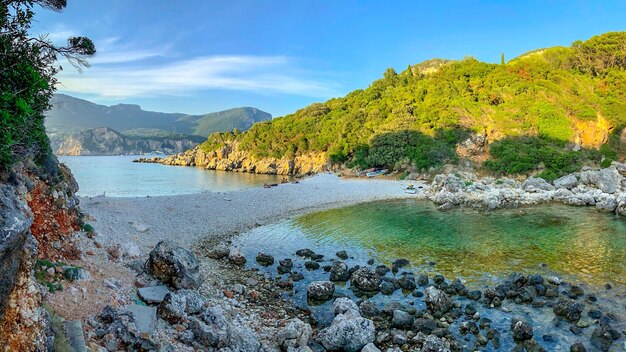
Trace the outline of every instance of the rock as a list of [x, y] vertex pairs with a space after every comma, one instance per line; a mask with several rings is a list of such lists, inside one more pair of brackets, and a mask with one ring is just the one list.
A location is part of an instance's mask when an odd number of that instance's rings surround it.
[[333, 297], [335, 289], [335, 287], [333, 283], [329, 281], [314, 281], [309, 284], [307, 288], [307, 299], [315, 301], [326, 301]]
[[320, 264], [316, 262], [312, 261], [306, 261], [304, 264], [305, 268], [310, 271], [316, 270], [320, 268]]
[[438, 324], [435, 320], [422, 318], [417, 318], [419, 319], [415, 319], [414, 325], [414, 329], [418, 332], [424, 333], [424, 334], [428, 335], [432, 333], [432, 331], [438, 328]]
[[246, 261], [246, 259], [242, 252], [237, 248], [231, 248], [228, 255], [228, 258], [230, 262], [236, 265], [241, 265], [239, 266], [245, 265]]
[[616, 211], [618, 204], [617, 200], [614, 195], [605, 194], [601, 194], [596, 200], [595, 206], [598, 211], [611, 213]]
[[576, 285], [572, 285], [569, 290], [567, 294], [569, 298], [575, 299], [579, 297], [584, 295], [584, 291], [580, 286]]
[[302, 273], [298, 272], [293, 272], [290, 276], [290, 277], [293, 282], [297, 282], [302, 280], [304, 279], [304, 275]]
[[158, 304], [162, 302], [166, 294], [170, 292], [166, 285], [158, 285], [160, 286], [144, 287], [138, 289], [138, 296], [145, 302], [149, 304]]
[[257, 352], [262, 347], [255, 333], [249, 328], [245, 326], [237, 324], [231, 324], [229, 333], [228, 346], [232, 352]]
[[571, 299], [562, 299], [554, 305], [553, 310], [556, 315], [562, 318], [571, 323], [576, 323], [580, 319], [583, 309], [583, 305]]
[[392, 325], [397, 328], [406, 328], [410, 327], [413, 323], [414, 319], [414, 317], [408, 314], [408, 313], [401, 310], [394, 310], [393, 313], [392, 321]]
[[425, 301], [428, 308], [437, 314], [443, 314], [447, 312], [451, 309], [452, 305], [451, 301], [448, 295], [442, 291], [432, 286], [425, 289]]
[[410, 262], [406, 259], [401, 258], [396, 260], [392, 263], [392, 266], [399, 268], [405, 267], [406, 266], [410, 264]]
[[520, 342], [532, 339], [533, 335], [533, 330], [531, 325], [526, 322], [516, 318], [513, 318], [510, 326], [513, 336], [514, 341]]
[[180, 247], [176, 247], [171, 241], [167, 240], [158, 243], [156, 247], [151, 251], [147, 263], [147, 272], [164, 283], [172, 286], [177, 289], [196, 289], [201, 285], [201, 280], [199, 270], [199, 265], [194, 254], [186, 249]]
[[66, 267], [63, 273], [64, 278], [70, 281], [85, 281], [90, 280], [91, 276], [89, 272], [83, 268], [73, 267]]
[[230, 252], [229, 248], [225, 245], [221, 244], [219, 244], [207, 251], [206, 256], [213, 259], [222, 259], [228, 256], [229, 252]]
[[378, 290], [381, 283], [381, 279], [379, 275], [367, 267], [363, 267], [355, 271], [351, 276], [350, 281], [353, 286], [360, 290], [365, 291], [372, 292]]
[[372, 343], [368, 343], [370, 344], [365, 345], [361, 351], [362, 352], [382, 352]]
[[[617, 197], [616, 202], [617, 200], [616, 213], [619, 215], [626, 216], [626, 192], [621, 192]], [[626, 186], [623, 186], [623, 189], [626, 190]]]
[[441, 338], [434, 335], [430, 335], [425, 338], [421, 351], [424, 352], [450, 352], [450, 344], [446, 341]]
[[260, 265], [265, 266], [270, 266], [274, 264], [274, 257], [268, 254], [262, 253], [264, 252], [259, 252], [256, 257], [256, 260]]
[[375, 270], [375, 271], [380, 277], [385, 276], [388, 272], [392, 271], [385, 265], [378, 265]]
[[571, 174], [564, 176], [557, 179], [553, 181], [553, 185], [557, 188], [571, 189], [577, 186], [578, 184], [578, 180], [576, 176], [572, 174]]
[[188, 314], [196, 314], [202, 312], [203, 309], [206, 302], [205, 298], [196, 291], [192, 290], [181, 290], [167, 293], [158, 307], [158, 313], [161, 318], [172, 323], [175, 323], [186, 318]]
[[68, 342], [75, 352], [86, 352], [88, 351], [84, 337], [82, 322], [79, 320], [68, 321], [70, 320], [64, 322], [64, 328]]
[[342, 250], [343, 251], [338, 251], [336, 254], [336, 256], [342, 260], [346, 260], [348, 259], [348, 255], [347, 252]]
[[384, 294], [385, 295], [390, 295], [394, 292], [395, 292], [397, 288], [391, 280], [383, 280], [380, 285], [379, 288], [380, 292]]
[[416, 287], [415, 277], [412, 275], [403, 275], [399, 278], [398, 283], [399, 285], [402, 289], [410, 291], [414, 290], [417, 286]]
[[575, 343], [570, 346], [570, 352], [586, 352], [586, 349], [583, 343], [579, 342]]
[[590, 341], [592, 346], [602, 351], [609, 351], [614, 340], [620, 339], [620, 334], [615, 330], [611, 328], [608, 324], [603, 324], [596, 328], [592, 333]]
[[301, 249], [296, 251], [296, 255], [301, 257], [304, 258], [310, 258], [316, 254], [310, 249], [306, 248], [305, 249]]
[[293, 318], [288, 320], [284, 328], [279, 331], [275, 339], [277, 345], [285, 350], [289, 348], [304, 347], [308, 346], [310, 340], [313, 332], [311, 326], [297, 318]]
[[551, 276], [547, 278], [547, 280], [550, 284], [557, 285], [557, 286], [561, 284], [561, 280], [557, 277], [555, 276]]
[[149, 226], [144, 223], [140, 222], [131, 222], [131, 226], [137, 231], [140, 232], [145, 232], [149, 230]]
[[365, 300], [359, 304], [359, 311], [361, 315], [367, 318], [371, 318], [379, 316], [380, 312], [375, 303], [369, 300]]
[[555, 187], [543, 179], [535, 177], [530, 177], [522, 183], [522, 189], [527, 192], [533, 193], [545, 191], [554, 191]]
[[346, 281], [350, 278], [350, 274], [348, 268], [348, 267], [344, 262], [340, 262], [338, 261], [333, 263], [331, 268], [330, 271], [330, 280], [333, 281], [341, 282]]
[[333, 307], [334, 315], [337, 315], [346, 313], [350, 311], [354, 311], [359, 313], [355, 315], [360, 315], [359, 309], [355, 302], [350, 299], [346, 297], [341, 297], [336, 299], [333, 303]]
[[472, 290], [474, 291], [469, 291], [467, 295], [467, 298], [471, 300], [477, 301], [478, 300], [482, 297], [482, 294], [480, 290]]
[[424, 287], [422, 286], [427, 286], [429, 282], [429, 279], [427, 275], [425, 274], [420, 274], [419, 276], [418, 274], [417, 281], [416, 279], [418, 285]]
[[136, 305], [128, 305], [124, 309], [133, 315], [135, 325], [138, 331], [141, 333], [151, 334], [154, 330], [156, 322], [157, 307], [152, 307]]
[[320, 339], [324, 348], [330, 351], [340, 351], [355, 352], [359, 351], [366, 345], [375, 341], [375, 327], [371, 320], [361, 317], [357, 311], [351, 310], [345, 313], [337, 315], [334, 319], [330, 327], [320, 333]]

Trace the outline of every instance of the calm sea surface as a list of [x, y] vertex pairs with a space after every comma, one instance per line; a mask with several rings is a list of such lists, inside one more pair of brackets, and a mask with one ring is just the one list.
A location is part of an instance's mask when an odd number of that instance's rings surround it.
[[258, 187], [266, 183], [274, 183], [280, 180], [280, 176], [224, 172], [204, 170], [200, 168], [168, 166], [159, 164], [132, 163], [139, 156], [61, 156], [59, 160], [69, 166], [80, 187], [78, 196], [95, 196], [105, 194], [112, 197], [158, 196], [199, 193], [209, 191], [230, 191], [250, 187]]

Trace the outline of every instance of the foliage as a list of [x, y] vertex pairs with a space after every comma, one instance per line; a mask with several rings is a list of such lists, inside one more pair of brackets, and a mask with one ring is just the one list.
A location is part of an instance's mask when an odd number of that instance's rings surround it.
[[590, 160], [599, 161], [599, 153], [591, 150], [582, 149], [577, 151], [568, 149], [565, 143], [559, 140], [540, 137], [510, 137], [493, 143], [490, 147], [491, 159], [484, 162], [484, 166], [488, 169], [499, 174], [525, 174], [541, 170], [539, 176], [547, 180], [553, 180], [557, 178], [576, 171], [581, 167], [584, 160]]
[[[488, 136], [490, 140], [528, 135], [564, 143], [575, 141], [576, 124], [581, 121], [595, 121], [602, 115], [612, 127], [626, 126], [626, 68], [623, 61], [626, 36], [626, 31], [601, 35], [568, 47], [557, 47], [538, 50], [511, 60], [504, 65], [485, 63], [469, 57], [457, 62], [436, 59], [412, 66], [398, 73], [392, 69], [385, 71], [383, 78], [372, 83], [368, 88], [354, 91], [344, 97], [313, 104], [292, 114], [254, 125], [249, 131], [238, 135], [222, 133], [210, 136], [202, 148], [209, 151], [233, 140], [239, 141], [242, 148], [257, 157], [280, 156], [312, 152], [325, 152], [335, 161], [349, 160], [345, 165], [362, 167], [386, 165], [391, 166], [409, 160], [421, 168], [427, 168], [445, 160], [456, 159], [449, 143], [425, 136], [435, 136], [436, 131], [454, 130], [459, 128]], [[421, 135], [408, 135], [400, 131], [412, 131]], [[520, 165], [506, 169], [525, 168]]]
[[84, 37], [70, 37], [66, 47], [54, 47], [45, 37], [33, 38], [27, 34], [34, 16], [35, 5], [55, 10], [63, 9], [67, 3], [62, 0], [6, 0], [0, 6], [0, 79], [0, 170], [5, 170], [17, 161], [27, 158], [32, 158], [39, 163], [43, 163], [50, 154], [50, 149], [44, 126], [44, 113], [49, 107], [49, 101], [55, 88], [56, 79], [54, 77], [59, 68], [53, 66], [59, 54], [66, 57], [70, 63], [78, 67], [87, 65], [83, 58], [95, 54], [95, 47], [92, 41]]

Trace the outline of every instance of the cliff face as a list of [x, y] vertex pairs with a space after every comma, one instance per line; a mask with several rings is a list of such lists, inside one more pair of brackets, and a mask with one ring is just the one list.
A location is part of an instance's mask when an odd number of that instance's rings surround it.
[[52, 343], [48, 315], [41, 306], [42, 292], [32, 273], [38, 257], [59, 259], [77, 256], [79, 253], [71, 242], [72, 235], [78, 228], [79, 213], [77, 200], [74, 196], [76, 184], [68, 170], [51, 159], [47, 166], [48, 171], [42, 172], [33, 167], [19, 165], [0, 179], [0, 273], [0, 345], [7, 351], [48, 351]]
[[170, 165], [202, 167], [206, 169], [213, 170], [243, 172], [265, 174], [292, 175], [306, 175], [324, 171], [330, 167], [326, 153], [318, 152], [292, 157], [285, 156], [281, 158], [265, 157], [267, 158], [256, 158], [246, 151], [240, 149], [238, 142], [232, 142], [214, 151], [208, 153], [197, 147], [180, 154], [169, 156], [158, 161], [163, 164]]
[[159, 152], [167, 154], [175, 153], [179, 153], [196, 146], [199, 142], [190, 138], [146, 137], [129, 137], [112, 129], [105, 127], [101, 127], [75, 133], [62, 141], [56, 151], [56, 155], [67, 155], [71, 156], [88, 155], [116, 155], [143, 154], [153, 152]]

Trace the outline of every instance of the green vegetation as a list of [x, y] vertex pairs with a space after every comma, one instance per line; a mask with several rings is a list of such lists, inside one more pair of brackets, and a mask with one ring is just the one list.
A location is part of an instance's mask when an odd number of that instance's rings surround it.
[[51, 324], [51, 328], [54, 339], [52, 350], [56, 352], [74, 352], [75, 350], [71, 346], [65, 330], [64, 321], [62, 317], [60, 317], [50, 305], [46, 303], [42, 303], [42, 307], [47, 311], [50, 317]]
[[484, 167], [498, 174], [523, 174], [535, 171], [542, 170], [539, 176], [547, 180], [553, 180], [557, 178], [576, 171], [580, 168], [585, 160], [590, 160], [596, 162], [600, 161], [601, 155], [599, 151], [582, 149], [577, 151], [568, 149], [563, 141], [536, 137], [513, 137], [494, 142], [490, 147], [491, 159], [484, 162]]
[[27, 159], [31, 159], [42, 165], [51, 154], [44, 126], [44, 113], [49, 107], [49, 101], [53, 93], [56, 80], [54, 76], [58, 70], [53, 65], [59, 55], [63, 55], [73, 64], [77, 66], [85, 65], [84, 58], [95, 53], [95, 48], [90, 39], [83, 37], [70, 37], [66, 47], [56, 47], [44, 38], [31, 38], [28, 34], [34, 14], [33, 6], [38, 5], [56, 10], [60, 10], [65, 7], [65, 1], [19, 1], [3, 1], [0, 10], [0, 80], [0, 170], [6, 170], [16, 162]]
[[[401, 166], [408, 160], [421, 170], [458, 159], [453, 149], [457, 142], [437, 135], [460, 131], [481, 134], [491, 142], [508, 137], [512, 138], [531, 136], [551, 142], [539, 145], [545, 152], [533, 166], [501, 167], [492, 164], [487, 167], [498, 172], [525, 171], [557, 166], [540, 165], [551, 161], [562, 162], [560, 154], [569, 155], [565, 145], [576, 140], [586, 124], [593, 124], [608, 133], [611, 128], [616, 134], [626, 123], [626, 32], [601, 34], [584, 42], [576, 42], [570, 47], [556, 47], [534, 51], [502, 64], [484, 63], [470, 57], [457, 62], [437, 59], [414, 65], [399, 73], [391, 69], [366, 89], [353, 91], [344, 97], [313, 104], [292, 114], [254, 125], [248, 132], [212, 134], [202, 146], [205, 151], [211, 151], [231, 141], [239, 141], [240, 147], [258, 158], [305, 154], [309, 152], [325, 152], [333, 162], [362, 168], [372, 166]], [[625, 156], [612, 141], [601, 154], [619, 159]], [[597, 140], [583, 141], [584, 145], [598, 144]], [[546, 176], [557, 174], [556, 170], [546, 170]], [[565, 158], [578, 160], [577, 166], [582, 161], [572, 155]], [[586, 158], [586, 152], [576, 154]]]
[[48, 288], [50, 292], [54, 292], [63, 290], [62, 281], [68, 281], [73, 282], [79, 278], [82, 268], [66, 264], [62, 262], [52, 262], [46, 259], [40, 259], [35, 263], [34, 276], [38, 283]]

